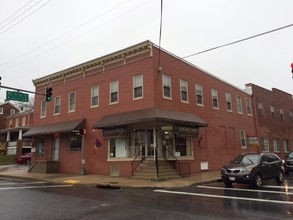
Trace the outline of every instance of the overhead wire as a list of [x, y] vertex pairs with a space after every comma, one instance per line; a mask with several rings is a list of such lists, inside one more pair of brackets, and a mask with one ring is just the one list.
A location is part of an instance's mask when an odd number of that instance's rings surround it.
[[[60, 47], [64, 46], [69, 43], [101, 27], [107, 24], [116, 20], [121, 17], [126, 15], [135, 10], [141, 7], [146, 4], [152, 0], [148, 0], [144, 2], [133, 8], [132, 8], [124, 13], [117, 16], [112, 19], [95, 27], [87, 31], [82, 33], [75, 37], [54, 47], [49, 49], [34, 56], [16, 64], [10, 67], [1, 69], [0, 71], [4, 71], [16, 67], [14, 66], [19, 65], [37, 57], [38, 57], [50, 51]], [[50, 43], [55, 40], [60, 38], [67, 34], [67, 32], [65, 33], [52, 40], [48, 41], [48, 42], [37, 47], [17, 57], [16, 59], [27, 54], [44, 46]], [[9, 61], [1, 64], [2, 65], [4, 65], [13, 60], [15, 59], [13, 59]], [[68, 31], [68, 33], [72, 32], [74, 30], [72, 29], [73, 30]], [[124, 3], [130, 0], [127, 0], [122, 3]], [[77, 27], [73, 29], [77, 29], [79, 28]], [[104, 13], [106, 13], [110, 11], [110, 10], [106, 12]], [[115, 8], [118, 7], [117, 5]], [[122, 4], [118, 5], [121, 6], [121, 5]], [[84, 22], [87, 23], [89, 22]]]
[[13, 13], [8, 17], [1, 22], [0, 21], [0, 25], [1, 25], [7, 21], [15, 15], [24, 8], [32, 2], [35, 0], [32, 0], [30, 1], [23, 6], [19, 9]]
[[[9, 30], [14, 27], [21, 22], [33, 14], [38, 11], [50, 2], [53, 0], [49, 0], [49, 1], [39, 7], [35, 10], [28, 14], [24, 17], [22, 18], [18, 21], [6, 29], [4, 31], [0, 32], [0, 36], [7, 32]], [[22, 15], [30, 9], [41, 1], [43, 0], [41, 0], [35, 4], [23, 13], [20, 15]], [[13, 18], [13, 22], [16, 18], [20, 17], [18, 16], [14, 19]], [[8, 25], [4, 25], [5, 28]], [[1, 28], [0, 29], [0, 30], [4, 28], [3, 27]]]

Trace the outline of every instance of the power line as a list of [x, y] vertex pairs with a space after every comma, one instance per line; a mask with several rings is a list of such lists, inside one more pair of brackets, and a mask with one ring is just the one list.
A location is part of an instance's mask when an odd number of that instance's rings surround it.
[[0, 21], [0, 25], [1, 25], [11, 18], [24, 8], [32, 2], [35, 0], [32, 0], [26, 4], [19, 9], [7, 18], [5, 19], [1, 22]]
[[[14, 65], [0, 70], [0, 71], [4, 71], [16, 67], [14, 66], [19, 65], [44, 54], [49, 52], [50, 51], [65, 45], [93, 31], [107, 24], [116, 20], [121, 17], [122, 17], [139, 8], [151, 1], [152, 0], [148, 0], [144, 2], [135, 7], [130, 9], [124, 13], [119, 15], [108, 21], [97, 26], [96, 26], [88, 31], [84, 32], [73, 38], [54, 47], [47, 50], [32, 57], [25, 60]], [[82, 26], [83, 25], [79, 25], [78, 27], [74, 28], [67, 32], [51, 40], [46, 43], [39, 46], [29, 51], [28, 51], [21, 55], [16, 58], [15, 59], [16, 59], [25, 55], [46, 45], [57, 39], [58, 39], [67, 34], [78, 28], [80, 26]], [[4, 65], [14, 60], [14, 59], [12, 59], [2, 64], [0, 65]], [[108, 12], [108, 11], [104, 13], [102, 14], [104, 14]], [[126, 1], [122, 3], [122, 4], [126, 2], [127, 0]], [[84, 24], [87, 23], [89, 22], [85, 22]], [[117, 5], [115, 8], [118, 7]], [[119, 7], [121, 5], [120, 3]]]
[[285, 29], [293, 26], [293, 24], [291, 24], [281, 27], [268, 31], [255, 35], [248, 37], [235, 41], [218, 46], [207, 49], [199, 52], [193, 53], [193, 54], [182, 57], [179, 59], [185, 59], [194, 56], [204, 53], [214, 50], [231, 45], [238, 43], [255, 38], [268, 34]]
[[[11, 26], [5, 30], [1, 32], [0, 31], [0, 36], [2, 35], [15, 26], [30, 16], [39, 10], [53, 0], [49, 0], [49, 1], [39, 7], [38, 8], [27, 15]], [[28, 10], [30, 9], [41, 1], [41, 0], [38, 2], [28, 9]], [[1, 28], [0, 29], [0, 30], [4, 28], [3, 27]], [[8, 25], [4, 25], [4, 27], [6, 26]], [[21, 16], [23, 14], [22, 12]], [[16, 18], [14, 19], [13, 20], [17, 19]], [[27, 10], [24, 12], [25, 13]], [[18, 18], [19, 16], [16, 17]]]

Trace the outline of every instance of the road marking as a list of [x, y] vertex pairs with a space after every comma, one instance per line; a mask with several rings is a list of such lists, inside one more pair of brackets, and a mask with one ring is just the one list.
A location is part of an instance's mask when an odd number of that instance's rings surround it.
[[0, 183], [0, 186], [11, 185], [19, 185], [17, 184], [22, 185], [39, 184], [43, 184], [47, 182], [11, 182], [9, 183]]
[[288, 204], [293, 205], [293, 202], [291, 201], [283, 201], [275, 200], [261, 199], [242, 197], [229, 196], [219, 195], [215, 195], [207, 194], [195, 193], [183, 192], [177, 191], [159, 190], [154, 190], [154, 192], [165, 193], [172, 194], [176, 194], [194, 196], [205, 197], [214, 198], [231, 199], [247, 201], [262, 202], [272, 203], [281, 204]]
[[0, 190], [9, 190], [24, 189], [31, 189], [46, 188], [58, 188], [67, 187], [71, 187], [74, 185], [70, 185], [66, 184], [67, 185], [56, 185], [40, 186], [29, 186], [13, 187], [8, 187], [0, 188]]
[[81, 181], [75, 180], [66, 180], [62, 182], [66, 183], [73, 184], [80, 182]]
[[[196, 186], [200, 188], [215, 189], [220, 189], [230, 191], [240, 191], [253, 192], [257, 192], [257, 193], [261, 192], [265, 193], [280, 194], [293, 195], [293, 192], [289, 192], [285, 191], [284, 192], [278, 191], [260, 190], [248, 189], [232, 188], [216, 187], [208, 186], [204, 186], [198, 185], [200, 186]], [[286, 189], [284, 186], [283, 188], [279, 187], [282, 189]], [[273, 186], [269, 188], [275, 188]], [[268, 188], [270, 187], [266, 187]]]
[[270, 185], [266, 185], [262, 187], [265, 188], [270, 188], [283, 189], [292, 190], [293, 188], [293, 187], [287, 186], [276, 186]]

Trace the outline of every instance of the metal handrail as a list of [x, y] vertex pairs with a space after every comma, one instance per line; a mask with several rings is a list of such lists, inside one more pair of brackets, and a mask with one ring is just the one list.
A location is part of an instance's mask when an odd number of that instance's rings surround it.
[[133, 168], [133, 165], [136, 160], [137, 159], [139, 155], [141, 155], [143, 149], [140, 149], [140, 150], [136, 155], [132, 161], [131, 164], [131, 175], [132, 177], [134, 172], [142, 162], [143, 161], [143, 157], [142, 156], [139, 162], [136, 166], [136, 167]]

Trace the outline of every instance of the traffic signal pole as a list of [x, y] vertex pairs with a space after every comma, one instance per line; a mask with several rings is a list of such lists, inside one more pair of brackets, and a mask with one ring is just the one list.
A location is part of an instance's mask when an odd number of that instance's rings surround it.
[[13, 90], [25, 92], [30, 93], [41, 95], [45, 96], [47, 94], [41, 93], [39, 93], [31, 91], [21, 89], [17, 88], [10, 87], [6, 86], [0, 85], [0, 88], [12, 89]]

